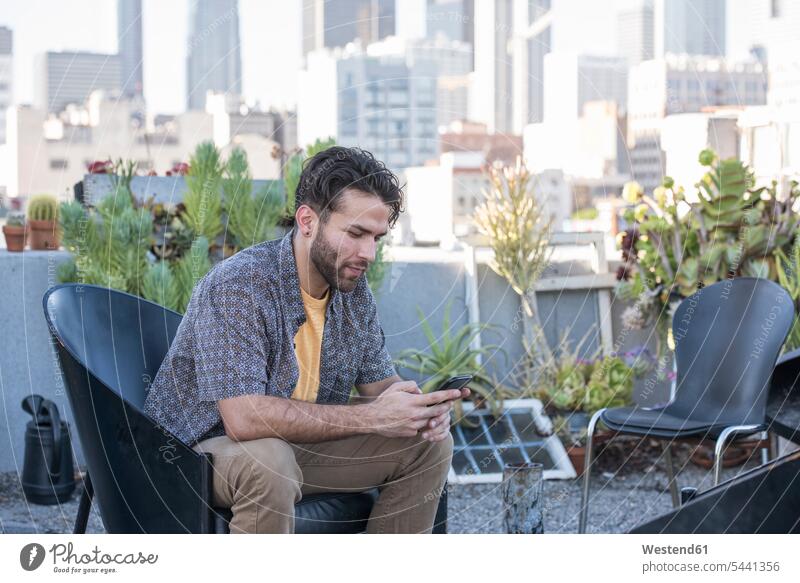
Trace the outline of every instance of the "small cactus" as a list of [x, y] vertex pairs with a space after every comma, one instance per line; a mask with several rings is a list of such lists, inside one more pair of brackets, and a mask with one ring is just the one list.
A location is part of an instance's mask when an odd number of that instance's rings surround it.
[[54, 221], [58, 220], [58, 202], [55, 196], [45, 194], [31, 197], [28, 203], [28, 215], [31, 220]]
[[16, 226], [21, 227], [25, 226], [25, 214], [18, 212], [10, 212], [7, 219], [6, 224], [8, 226]]

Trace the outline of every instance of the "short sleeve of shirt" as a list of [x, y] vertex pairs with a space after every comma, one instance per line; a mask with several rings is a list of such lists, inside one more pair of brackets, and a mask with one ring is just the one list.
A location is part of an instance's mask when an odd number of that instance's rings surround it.
[[268, 341], [266, 334], [264, 316], [247, 285], [235, 279], [227, 281], [217, 273], [203, 281], [196, 290], [198, 296], [194, 300], [192, 323], [195, 342], [195, 366], [198, 394], [200, 401], [216, 401], [251, 394], [266, 394]]
[[384, 332], [380, 324], [377, 312], [377, 305], [371, 291], [367, 288], [368, 303], [367, 308], [367, 321], [364, 356], [354, 384], [361, 385], [377, 382], [390, 377], [396, 375], [394, 364], [386, 346]]

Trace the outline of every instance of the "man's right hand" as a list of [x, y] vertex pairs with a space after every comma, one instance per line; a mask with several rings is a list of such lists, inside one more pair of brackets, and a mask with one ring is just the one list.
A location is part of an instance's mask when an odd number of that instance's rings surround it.
[[462, 396], [462, 392], [457, 389], [439, 391], [423, 394], [414, 381], [403, 381], [392, 384], [388, 387], [371, 403], [365, 406], [369, 408], [370, 424], [372, 431], [386, 437], [411, 437], [416, 435], [420, 430], [424, 429], [431, 418], [439, 416], [450, 411], [454, 400]]

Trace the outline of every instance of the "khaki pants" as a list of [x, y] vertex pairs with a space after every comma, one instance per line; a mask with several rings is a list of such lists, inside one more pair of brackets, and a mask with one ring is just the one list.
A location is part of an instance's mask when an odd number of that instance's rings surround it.
[[318, 443], [295, 444], [276, 438], [266, 438], [237, 442], [223, 436], [203, 440], [192, 447], [197, 451], [212, 453], [214, 502], [216, 506], [231, 508], [233, 515], [230, 525], [230, 533], [294, 533], [294, 505], [305, 495], [327, 492], [364, 491], [378, 486], [380, 495], [370, 515], [367, 527], [367, 533], [431, 533], [440, 495], [450, 467], [453, 445], [452, 436], [435, 444], [418, 437], [409, 438], [388, 438], [372, 434]]

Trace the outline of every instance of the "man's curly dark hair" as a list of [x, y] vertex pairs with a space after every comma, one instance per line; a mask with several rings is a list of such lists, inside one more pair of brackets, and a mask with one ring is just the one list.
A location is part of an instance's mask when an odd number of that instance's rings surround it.
[[356, 147], [333, 146], [318, 153], [304, 162], [295, 197], [295, 214], [301, 205], [306, 204], [317, 212], [323, 224], [327, 221], [331, 213], [335, 212], [342, 192], [347, 189], [353, 189], [379, 197], [390, 209], [389, 228], [393, 227], [403, 209], [403, 192], [397, 176], [371, 153]]

